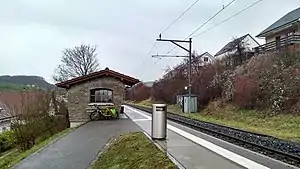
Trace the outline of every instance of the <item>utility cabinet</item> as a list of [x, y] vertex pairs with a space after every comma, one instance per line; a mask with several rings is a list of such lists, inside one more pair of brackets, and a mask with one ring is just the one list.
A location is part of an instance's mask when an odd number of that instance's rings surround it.
[[[177, 98], [177, 104], [180, 105], [180, 106], [182, 110], [182, 112], [187, 113], [188, 113], [188, 105], [189, 105], [188, 101], [189, 99], [189, 95], [178, 95]], [[191, 95], [191, 101], [190, 110], [191, 110], [190, 112], [194, 113], [198, 111], [197, 106], [197, 95]]]

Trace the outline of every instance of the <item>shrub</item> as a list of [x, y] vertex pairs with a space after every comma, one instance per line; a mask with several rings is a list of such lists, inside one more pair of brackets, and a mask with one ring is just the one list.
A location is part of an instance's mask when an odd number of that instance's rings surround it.
[[255, 101], [256, 103], [256, 96], [258, 92], [259, 86], [257, 82], [255, 80], [248, 77], [247, 76], [239, 75], [236, 79], [235, 86], [234, 103], [238, 105], [239, 106], [247, 108], [252, 108], [256, 106]]
[[[42, 140], [66, 128], [69, 125], [66, 125], [67, 121], [65, 120], [66, 116], [66, 112], [58, 112], [66, 109], [60, 104], [56, 104], [56, 100], [53, 100], [53, 97], [51, 93], [42, 91], [34, 97], [29, 98], [23, 97], [26, 101], [21, 103], [21, 107], [19, 107], [14, 111], [17, 112], [17, 119], [13, 122], [12, 127], [16, 139], [16, 143], [21, 150], [26, 150], [32, 147], [35, 143], [38, 138]], [[61, 107], [51, 107], [59, 105]], [[54, 111], [56, 115], [51, 114]]]
[[0, 153], [4, 152], [14, 147], [15, 147], [16, 143], [13, 131], [7, 131], [0, 134]]
[[234, 94], [234, 87], [236, 74], [235, 73], [233, 70], [226, 70], [220, 74], [216, 74], [211, 82], [211, 86], [215, 88], [220, 88], [222, 94], [221, 95], [222, 100], [226, 102], [231, 101], [233, 100]]
[[270, 107], [274, 113], [287, 112], [291, 112], [291, 106], [297, 103], [297, 101], [300, 95], [300, 77], [297, 71], [300, 65], [299, 66], [300, 57], [299, 53], [279, 53], [272, 58], [272, 62], [273, 62], [272, 66], [265, 70], [263, 74], [260, 79], [261, 83], [260, 90], [261, 95], [260, 99], [266, 107]]
[[193, 76], [193, 80], [192, 87], [193, 94], [196, 94], [198, 97], [198, 105], [200, 108], [206, 106], [210, 101], [211, 100], [217, 98], [219, 95], [220, 97], [220, 88], [210, 86], [211, 82], [213, 79], [217, 71], [217, 68], [211, 65], [206, 65], [208, 66], [201, 67], [200, 71]]
[[176, 95], [185, 93], [184, 92], [184, 87], [186, 86], [187, 82], [187, 78], [184, 76], [179, 74], [172, 78], [162, 79], [154, 83], [151, 92], [151, 97], [155, 100], [157, 100], [162, 101], [167, 103], [172, 104], [176, 103]]
[[[193, 64], [192, 85], [192, 93], [198, 95], [198, 106], [201, 107], [206, 105], [211, 101], [219, 99], [223, 102], [233, 102], [241, 107], [250, 108], [268, 109], [275, 113], [299, 113], [300, 91], [300, 50], [289, 51], [283, 50], [285, 51], [279, 51], [256, 55], [248, 60], [244, 60], [242, 64], [237, 66], [234, 64], [228, 67], [226, 58], [220, 61], [217, 61], [214, 65], [204, 66], [198, 66], [202, 64]], [[171, 71], [161, 79], [154, 84], [151, 93], [152, 98], [171, 104], [175, 103], [176, 95], [186, 93], [188, 92], [183, 89], [187, 84], [186, 67], [182, 66]]]
[[144, 85], [144, 84], [141, 83], [135, 86], [127, 92], [129, 92], [129, 97], [128, 99], [136, 101], [140, 101], [148, 99], [150, 96], [150, 94], [151, 88]]

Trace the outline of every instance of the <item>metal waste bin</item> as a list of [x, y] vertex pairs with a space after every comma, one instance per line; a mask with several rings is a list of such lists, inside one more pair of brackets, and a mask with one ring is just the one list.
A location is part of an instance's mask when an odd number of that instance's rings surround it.
[[122, 104], [120, 108], [120, 113], [123, 114], [124, 112], [124, 106]]
[[153, 104], [152, 121], [152, 126], [151, 135], [152, 139], [157, 139], [162, 140], [166, 139], [167, 131], [167, 108], [166, 104]]

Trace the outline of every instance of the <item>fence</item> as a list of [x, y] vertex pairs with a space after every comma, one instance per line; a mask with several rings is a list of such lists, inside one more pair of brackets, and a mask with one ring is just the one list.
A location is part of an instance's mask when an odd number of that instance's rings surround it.
[[279, 40], [276, 40], [265, 44], [254, 48], [254, 49], [256, 53], [267, 52], [269, 51], [281, 49], [281, 48], [289, 46], [295, 44], [300, 44], [300, 35], [290, 35], [286, 37]]

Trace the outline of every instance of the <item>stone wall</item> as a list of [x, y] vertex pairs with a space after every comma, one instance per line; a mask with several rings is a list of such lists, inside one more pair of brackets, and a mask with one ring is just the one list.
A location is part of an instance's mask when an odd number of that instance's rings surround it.
[[89, 115], [86, 111], [86, 109], [88, 106], [90, 98], [90, 91], [91, 89], [100, 88], [105, 88], [113, 90], [113, 103], [119, 108], [123, 100], [124, 95], [124, 91], [125, 85], [119, 80], [115, 78], [111, 77], [101, 77], [103, 78], [96, 79], [79, 84], [72, 86], [71, 87], [68, 91], [67, 97], [68, 99], [68, 106], [70, 122], [85, 122], [90, 120]]

